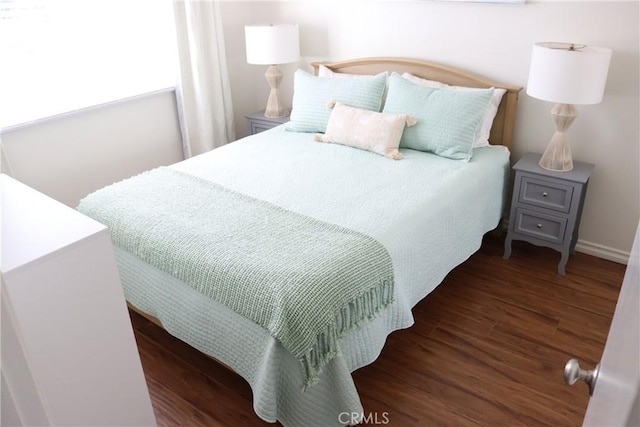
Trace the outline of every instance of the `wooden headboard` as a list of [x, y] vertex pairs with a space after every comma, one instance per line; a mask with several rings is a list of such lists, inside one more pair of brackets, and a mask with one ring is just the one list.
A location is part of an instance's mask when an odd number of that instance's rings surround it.
[[381, 58], [364, 58], [332, 63], [318, 62], [312, 63], [314, 74], [318, 74], [319, 65], [323, 65], [335, 72], [351, 74], [377, 74], [385, 71], [401, 73], [407, 72], [422, 78], [439, 81], [451, 85], [484, 88], [496, 87], [508, 90], [501, 102], [492, 127], [490, 137], [490, 143], [496, 145], [503, 145], [511, 149], [512, 144], [518, 96], [522, 87], [510, 86], [479, 77], [461, 70], [415, 59], [379, 57]]

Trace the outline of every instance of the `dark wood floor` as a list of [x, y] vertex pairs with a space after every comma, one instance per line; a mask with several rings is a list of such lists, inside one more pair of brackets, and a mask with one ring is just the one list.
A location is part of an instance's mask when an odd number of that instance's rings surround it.
[[[562, 374], [565, 361], [575, 356], [591, 369], [600, 359], [624, 274], [625, 266], [579, 253], [569, 259], [566, 278], [555, 274], [559, 253], [516, 241], [511, 260], [502, 260], [502, 239], [489, 235], [479, 252], [452, 272], [440, 286], [414, 309], [416, 323], [412, 328], [392, 333], [378, 361], [353, 373], [366, 412], [393, 426], [456, 425], [508, 426], [517, 425], [580, 426], [589, 400], [587, 388], [583, 383], [570, 387], [564, 384]], [[137, 314], [132, 314], [132, 320], [157, 420], [160, 426], [236, 426], [267, 425], [253, 413], [250, 387], [240, 377], [174, 338]]]

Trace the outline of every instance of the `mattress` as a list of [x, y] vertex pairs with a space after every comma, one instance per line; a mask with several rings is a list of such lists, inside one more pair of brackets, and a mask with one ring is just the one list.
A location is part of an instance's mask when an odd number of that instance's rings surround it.
[[272, 422], [278, 420], [285, 426], [312, 425], [325, 426], [340, 425], [339, 414], [364, 412], [350, 372], [374, 361], [378, 357], [389, 333], [413, 325], [412, 307], [434, 289], [448, 273], [477, 250], [485, 233], [497, 226], [503, 212], [506, 178], [509, 168], [509, 151], [499, 146], [476, 148], [470, 162], [451, 160], [427, 153], [403, 149], [404, 159], [397, 161], [345, 146], [313, 142], [313, 134], [289, 132], [280, 126], [171, 166], [175, 169], [216, 183], [233, 190], [292, 211], [363, 233], [381, 242], [391, 255], [395, 275], [394, 303], [379, 315], [341, 338], [339, 354], [321, 371], [318, 383], [303, 391], [304, 378], [298, 361], [263, 328], [166, 273], [142, 261], [126, 251], [116, 247], [116, 255], [127, 300], [137, 308], [159, 319], [168, 332], [227, 365], [247, 380], [253, 390], [254, 410], [260, 418]]

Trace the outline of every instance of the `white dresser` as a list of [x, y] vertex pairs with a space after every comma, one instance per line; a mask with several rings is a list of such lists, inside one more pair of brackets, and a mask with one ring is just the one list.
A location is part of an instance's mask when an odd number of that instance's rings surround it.
[[0, 189], [2, 202], [1, 269], [2, 273], [1, 318], [2, 425], [146, 426], [156, 424], [116, 265], [108, 230], [101, 224], [5, 175], [0, 175]]

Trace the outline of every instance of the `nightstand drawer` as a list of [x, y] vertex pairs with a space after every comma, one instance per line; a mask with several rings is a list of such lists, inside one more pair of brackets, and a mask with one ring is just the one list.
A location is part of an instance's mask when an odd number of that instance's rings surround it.
[[247, 118], [249, 125], [249, 133], [252, 135], [268, 130], [274, 127], [289, 122], [289, 116], [283, 117], [274, 118], [264, 117], [264, 110], [244, 116]]
[[542, 180], [538, 178], [525, 175], [523, 175], [521, 181], [520, 197], [519, 200], [521, 203], [525, 203], [566, 213], [570, 211], [573, 192], [573, 186], [551, 181]]
[[268, 130], [274, 127], [274, 124], [269, 123], [269, 124], [261, 122], [252, 122], [250, 131], [252, 135], [255, 134]]
[[516, 212], [515, 232], [556, 243], [563, 243], [567, 224], [567, 219], [519, 208]]

